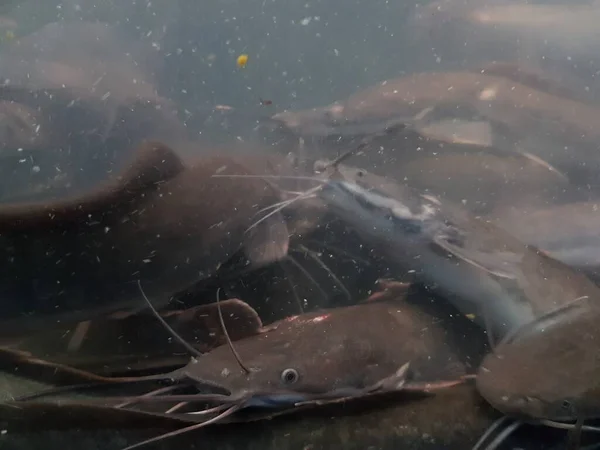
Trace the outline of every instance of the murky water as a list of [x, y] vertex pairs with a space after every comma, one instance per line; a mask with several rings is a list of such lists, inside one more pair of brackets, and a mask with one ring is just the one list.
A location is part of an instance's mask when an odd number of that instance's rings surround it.
[[488, 0], [283, 2], [275, 0], [170, 1], [13, 0], [0, 5], [0, 382], [0, 447], [13, 449], [56, 448], [106, 449], [157, 448], [303, 449], [438, 449], [581, 448], [598, 443], [600, 349], [595, 318], [599, 313], [600, 162], [599, 1]]

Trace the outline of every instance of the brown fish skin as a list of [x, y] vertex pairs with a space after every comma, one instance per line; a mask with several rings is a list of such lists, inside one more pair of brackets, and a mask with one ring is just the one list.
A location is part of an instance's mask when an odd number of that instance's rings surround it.
[[[440, 317], [422, 310], [419, 306], [390, 293], [392, 300], [371, 302], [358, 305], [308, 313], [288, 318], [268, 326], [263, 333], [236, 342], [234, 346], [241, 359], [252, 372], [248, 375], [240, 367], [228, 346], [222, 346], [173, 373], [172, 377], [211, 382], [235, 394], [242, 392], [270, 392], [280, 390], [290, 390], [303, 394], [323, 394], [338, 389], [362, 389], [390, 376], [407, 363], [414, 381], [455, 380], [466, 373], [465, 361], [475, 357], [472, 335], [470, 343], [465, 337], [465, 329], [451, 331], [442, 324], [456, 320], [448, 315]], [[284, 372], [291, 369], [297, 373], [296, 381], [285, 382]], [[485, 339], [482, 335], [474, 342], [485, 345]]]
[[[22, 333], [50, 326], [55, 320], [78, 322], [102, 313], [143, 305], [136, 283], [141, 278], [144, 289], [153, 301], [166, 302], [171, 295], [212, 274], [237, 251], [259, 249], [269, 245], [285, 255], [288, 235], [277, 230], [286, 229], [283, 217], [276, 215], [261, 224], [267, 230], [261, 235], [246, 234], [246, 229], [256, 220], [253, 216], [261, 209], [281, 200], [279, 192], [260, 178], [214, 178], [214, 173], [253, 174], [245, 167], [243, 157], [205, 156], [184, 165], [167, 146], [150, 144], [151, 149], [160, 149], [153, 160], [142, 151], [118, 182], [113, 181], [82, 197], [49, 203], [4, 205], [0, 210], [0, 229], [8, 259], [2, 274], [3, 299], [0, 317], [3, 321], [0, 334]], [[276, 231], [277, 241], [269, 240], [272, 230]]]
[[[598, 133], [596, 125], [600, 119], [600, 109], [588, 104], [518, 83], [508, 78], [465, 71], [461, 72], [425, 72], [385, 81], [356, 93], [345, 100], [328, 106], [302, 111], [288, 111], [276, 114], [272, 118], [286, 129], [304, 137], [314, 137], [363, 135], [378, 131], [391, 121], [405, 119], [408, 123], [430, 108], [435, 116], [444, 115], [451, 118], [480, 117], [490, 122], [495, 130], [493, 144], [507, 151], [530, 152], [581, 183], [594, 178], [600, 164], [593, 142]], [[428, 145], [425, 133], [421, 141], [404, 135], [395, 137], [393, 143], [384, 145], [388, 150], [379, 155], [378, 148], [369, 153], [373, 166], [389, 164], [388, 160], [414, 157], [415, 152]], [[393, 152], [388, 148], [396, 146], [399, 150]]]
[[533, 419], [570, 420], [596, 418], [600, 417], [600, 348], [597, 343], [600, 338], [600, 309], [597, 298], [587, 298], [573, 302], [572, 306], [551, 314], [523, 327], [508, 342], [500, 343], [483, 361], [477, 375], [477, 387], [480, 393], [492, 406], [505, 414]]

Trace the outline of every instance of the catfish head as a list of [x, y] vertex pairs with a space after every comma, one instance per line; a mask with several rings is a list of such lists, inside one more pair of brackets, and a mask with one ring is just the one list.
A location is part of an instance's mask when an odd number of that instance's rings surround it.
[[560, 421], [594, 418], [600, 417], [600, 350], [598, 346], [600, 335], [598, 298], [581, 298], [522, 327], [502, 341], [482, 362], [477, 377], [477, 387], [481, 395], [494, 407], [505, 414], [530, 419], [544, 419]]

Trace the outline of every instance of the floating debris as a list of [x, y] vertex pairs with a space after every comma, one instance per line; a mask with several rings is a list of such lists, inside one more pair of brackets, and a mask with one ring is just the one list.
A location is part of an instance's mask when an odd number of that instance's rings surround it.
[[240, 55], [239, 55], [236, 61], [237, 66], [240, 68], [245, 68], [246, 64], [247, 66], [248, 59], [248, 55], [246, 54], [242, 54]]

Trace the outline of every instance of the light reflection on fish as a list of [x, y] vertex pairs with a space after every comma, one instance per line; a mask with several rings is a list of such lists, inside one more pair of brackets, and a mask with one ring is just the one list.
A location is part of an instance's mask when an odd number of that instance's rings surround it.
[[534, 204], [521, 206], [516, 205], [496, 211], [489, 219], [524, 242], [535, 246], [543, 250], [553, 257], [569, 265], [583, 270], [595, 279], [599, 278], [600, 260], [600, 204], [594, 201], [571, 203], [547, 207], [543, 205]]

